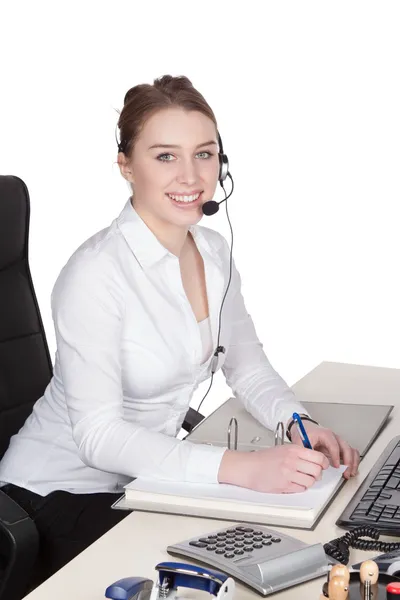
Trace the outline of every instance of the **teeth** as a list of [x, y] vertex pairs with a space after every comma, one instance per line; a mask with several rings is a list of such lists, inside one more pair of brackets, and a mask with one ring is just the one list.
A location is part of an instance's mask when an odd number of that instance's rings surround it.
[[187, 203], [192, 202], [198, 199], [200, 195], [200, 193], [197, 194], [188, 196], [175, 195], [167, 194], [170, 198], [174, 200], [179, 202], [183, 202]]

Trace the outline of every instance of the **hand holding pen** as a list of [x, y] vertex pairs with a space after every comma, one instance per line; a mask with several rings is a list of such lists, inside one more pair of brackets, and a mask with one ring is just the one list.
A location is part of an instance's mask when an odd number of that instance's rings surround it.
[[329, 429], [321, 426], [309, 421], [303, 421], [298, 413], [293, 413], [293, 417], [295, 424], [291, 430], [291, 437], [293, 443], [303, 447], [316, 450], [324, 454], [329, 460], [333, 467], [340, 467], [340, 460], [348, 467], [342, 476], [347, 479], [357, 474], [360, 459], [358, 451], [350, 446], [346, 441]]

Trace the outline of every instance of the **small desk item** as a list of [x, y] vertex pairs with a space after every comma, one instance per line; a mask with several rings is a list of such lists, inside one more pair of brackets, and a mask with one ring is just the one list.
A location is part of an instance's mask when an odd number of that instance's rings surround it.
[[329, 600], [347, 600], [349, 588], [345, 578], [339, 575], [334, 576], [330, 576], [328, 586], [328, 594]]
[[[337, 598], [344, 591], [344, 587], [348, 588], [346, 595], [348, 600], [364, 600], [364, 594], [367, 593], [368, 596], [371, 591], [371, 600], [390, 600], [386, 595], [386, 587], [391, 583], [396, 583], [400, 584], [400, 579], [395, 576], [380, 572], [376, 583], [368, 585], [366, 590], [359, 570], [355, 571], [352, 567], [350, 570], [348, 583], [343, 582], [342, 585], [334, 586], [330, 586], [337, 588], [338, 594], [334, 596]], [[322, 597], [328, 598], [328, 589], [329, 591], [329, 600], [332, 600], [329, 586], [331, 578], [329, 573], [328, 575], [329, 579], [322, 586]], [[336, 576], [332, 579], [345, 579]]]
[[108, 586], [105, 592], [105, 597], [114, 600], [157, 600], [161, 598], [173, 600], [185, 599], [178, 591], [178, 587], [206, 591], [218, 600], [234, 600], [235, 584], [233, 579], [223, 573], [204, 568], [197, 567], [186, 563], [170, 562], [163, 562], [156, 565], [158, 576], [154, 584], [150, 579], [141, 577], [130, 577], [121, 579]]
[[141, 510], [231, 520], [239, 520], [247, 522], [278, 525], [312, 529], [318, 518], [336, 490], [345, 482], [342, 475], [346, 468], [343, 464], [337, 469], [331, 466], [323, 471], [321, 480], [314, 483], [312, 487], [303, 492], [285, 494], [257, 492], [243, 487], [226, 484], [208, 484], [167, 481], [140, 477], [125, 486], [125, 496], [114, 503], [113, 507], [128, 510]]
[[221, 570], [228, 574], [235, 579], [249, 586], [261, 595], [266, 596], [275, 592], [324, 575], [329, 569], [329, 560], [320, 543], [309, 545], [291, 536], [263, 526], [251, 527], [245, 524], [239, 524], [232, 527], [212, 531], [208, 534], [185, 540], [168, 546], [166, 551], [171, 554], [185, 557]]
[[279, 445], [283, 445], [284, 443], [285, 430], [284, 425], [282, 421], [279, 421], [276, 426], [274, 438], [274, 442], [275, 446]]

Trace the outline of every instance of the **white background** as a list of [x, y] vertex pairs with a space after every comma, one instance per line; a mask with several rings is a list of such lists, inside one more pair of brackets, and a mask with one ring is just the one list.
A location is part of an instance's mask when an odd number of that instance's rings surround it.
[[[85, 239], [112, 222], [130, 195], [116, 163], [115, 128], [126, 90], [137, 84], [152, 81], [163, 74], [186, 75], [209, 102], [216, 115], [236, 189], [227, 204], [234, 232], [234, 256], [242, 277], [244, 298], [265, 350], [274, 367], [291, 385], [323, 360], [400, 368], [399, 226], [398, 222], [400, 137], [400, 5], [399, 1], [251, 1], [113, 2], [14, 2], [1, 7], [0, 174], [16, 174], [27, 183], [31, 199], [30, 265], [53, 360], [55, 341], [50, 309], [50, 292], [62, 266]], [[220, 372], [202, 408], [206, 415], [230, 395]], [[219, 213], [200, 222], [221, 232], [231, 241], [224, 203]], [[191, 404], [196, 407], [209, 385], [205, 381]]]

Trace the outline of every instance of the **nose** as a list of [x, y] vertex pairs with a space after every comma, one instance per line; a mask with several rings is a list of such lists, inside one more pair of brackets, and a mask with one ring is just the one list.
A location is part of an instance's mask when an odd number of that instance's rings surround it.
[[190, 185], [188, 186], [192, 185], [197, 182], [198, 177], [198, 173], [196, 159], [188, 158], [186, 159], [182, 159], [180, 166], [178, 175], [178, 179], [179, 183]]

